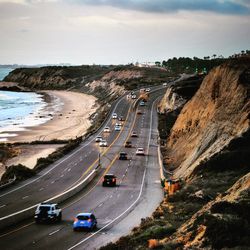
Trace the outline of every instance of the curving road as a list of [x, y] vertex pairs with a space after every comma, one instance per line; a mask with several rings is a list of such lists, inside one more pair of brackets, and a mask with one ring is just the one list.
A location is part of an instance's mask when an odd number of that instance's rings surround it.
[[[63, 210], [63, 220], [61, 224], [37, 225], [31, 220], [4, 232], [0, 236], [1, 249], [95, 249], [110, 241], [116, 239], [130, 231], [132, 227], [140, 224], [140, 219], [149, 215], [153, 212], [162, 199], [162, 191], [160, 185], [159, 168], [157, 150], [157, 117], [155, 105], [158, 97], [162, 95], [162, 88], [151, 93], [150, 99], [145, 107], [139, 107], [143, 111], [143, 115], [137, 115], [135, 110], [131, 108], [132, 103], [124, 97], [119, 100], [114, 108], [114, 112], [127, 117], [121, 132], [113, 131], [106, 137], [110, 146], [106, 149], [99, 149], [92, 137], [85, 142], [74, 152], [49, 168], [41, 172], [39, 176], [7, 191], [0, 193], [0, 211], [2, 217], [38, 203], [68, 188], [76, 183], [96, 165], [99, 150], [103, 150], [101, 154], [102, 171], [90, 185], [76, 196], [62, 204]], [[72, 231], [72, 222], [74, 217], [78, 212], [93, 211], [98, 221], [98, 229], [94, 232], [88, 233], [84, 232], [76, 233]], [[107, 172], [115, 174], [118, 178], [118, 186], [114, 188], [104, 188], [101, 184], [101, 176]], [[126, 151], [130, 157], [129, 161], [120, 161], [116, 158], [121, 150]], [[136, 147], [144, 147], [147, 156], [135, 156]], [[124, 149], [123, 145], [127, 138], [131, 140], [134, 147], [130, 149]], [[130, 134], [133, 129], [139, 134], [138, 138], [130, 138]], [[111, 118], [106, 122], [112, 129], [115, 122]]]

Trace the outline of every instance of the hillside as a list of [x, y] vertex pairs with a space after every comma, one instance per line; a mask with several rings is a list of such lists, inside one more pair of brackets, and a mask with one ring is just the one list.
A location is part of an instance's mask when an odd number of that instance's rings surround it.
[[82, 66], [52, 66], [37, 68], [19, 68], [12, 71], [9, 75], [4, 78], [3, 82], [11, 82], [18, 83], [20, 87], [24, 87], [31, 90], [68, 89], [85, 92], [88, 91], [92, 92], [96, 89], [97, 90], [110, 88], [113, 89], [114, 85], [121, 86], [117, 88], [129, 89], [128, 90], [147, 85], [153, 85], [165, 82], [169, 79], [169, 74], [166, 70], [157, 68], [141, 68], [130, 65], [124, 66], [92, 66], [84, 65]]
[[[165, 121], [173, 120], [173, 113], [177, 110], [178, 116], [170, 131], [169, 124], [165, 123], [168, 132], [166, 141], [161, 146], [165, 165], [168, 171], [173, 172], [175, 178], [181, 178], [181, 189], [172, 194], [166, 192], [165, 198], [151, 217], [143, 219], [140, 226], [133, 229], [131, 234], [121, 238], [115, 243], [111, 243], [100, 249], [104, 250], [117, 249], [202, 249], [250, 249], [250, 222], [249, 218], [250, 202], [250, 176], [249, 172], [250, 152], [250, 101], [249, 97], [250, 83], [250, 57], [231, 60], [220, 66], [213, 69], [205, 78], [197, 91], [190, 95], [190, 101], [185, 92], [185, 82], [179, 83], [167, 90], [166, 94], [158, 107], [160, 122], [165, 116]], [[183, 84], [183, 89], [179, 86]]]

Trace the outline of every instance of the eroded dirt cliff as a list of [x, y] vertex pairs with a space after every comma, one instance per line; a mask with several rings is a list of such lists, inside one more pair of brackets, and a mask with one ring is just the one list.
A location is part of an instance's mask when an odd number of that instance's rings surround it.
[[200, 88], [191, 100], [185, 105], [177, 119], [172, 129], [166, 147], [167, 153], [165, 160], [170, 169], [175, 171], [175, 176], [185, 178], [190, 176], [198, 165], [210, 158], [228, 145], [230, 141], [240, 136], [249, 129], [249, 124], [250, 102], [249, 98], [250, 82], [250, 59], [243, 59], [236, 62], [232, 61], [220, 66], [212, 70], [204, 80]]

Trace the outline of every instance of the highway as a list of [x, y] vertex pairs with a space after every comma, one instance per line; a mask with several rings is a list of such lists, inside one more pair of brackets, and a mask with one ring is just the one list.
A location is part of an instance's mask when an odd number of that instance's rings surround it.
[[[129, 232], [132, 228], [140, 223], [140, 219], [150, 215], [162, 200], [162, 192], [160, 184], [159, 168], [157, 150], [157, 122], [156, 105], [158, 97], [162, 95], [162, 90], [151, 93], [150, 99], [145, 107], [138, 107], [144, 112], [140, 116], [130, 107], [134, 104], [125, 97], [120, 99], [115, 105], [114, 112], [127, 118], [120, 132], [112, 130], [116, 121], [109, 118], [107, 124], [111, 129], [111, 134], [105, 134], [109, 147], [101, 148], [93, 141], [95, 137], [91, 137], [72, 153], [43, 171], [36, 177], [0, 193], [0, 206], [1, 218], [10, 214], [45, 200], [69, 188], [85, 176], [98, 162], [98, 153], [101, 152], [101, 159], [102, 169], [93, 182], [77, 195], [62, 204], [63, 212], [63, 219], [62, 223], [36, 225], [31, 218], [20, 225], [0, 233], [0, 239], [1, 249], [95, 249]], [[73, 232], [72, 227], [73, 217], [80, 212], [93, 212], [97, 218], [98, 228], [93, 232]], [[106, 173], [114, 173], [118, 178], [118, 186], [114, 188], [102, 187], [101, 182], [102, 175]], [[116, 158], [121, 150], [128, 152], [129, 160], [121, 161]], [[144, 147], [147, 156], [135, 156], [136, 147]], [[124, 149], [124, 143], [128, 137], [132, 141], [133, 147]], [[139, 138], [130, 138], [131, 131], [137, 131]]]

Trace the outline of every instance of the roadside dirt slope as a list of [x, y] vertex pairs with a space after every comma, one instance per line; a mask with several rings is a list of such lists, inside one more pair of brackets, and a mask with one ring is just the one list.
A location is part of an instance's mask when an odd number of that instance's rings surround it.
[[212, 70], [204, 80], [200, 88], [189, 102], [184, 106], [173, 127], [169, 136], [166, 148], [167, 154], [165, 158], [166, 163], [171, 169], [175, 169], [175, 177], [189, 177], [197, 166], [204, 160], [208, 159], [228, 145], [231, 140], [240, 136], [249, 129], [249, 124], [250, 102], [249, 98], [250, 82], [250, 59], [246, 58], [237, 61], [237, 63], [233, 62], [229, 62]]

